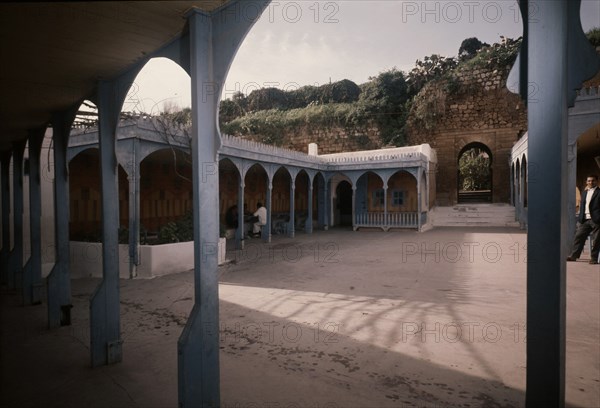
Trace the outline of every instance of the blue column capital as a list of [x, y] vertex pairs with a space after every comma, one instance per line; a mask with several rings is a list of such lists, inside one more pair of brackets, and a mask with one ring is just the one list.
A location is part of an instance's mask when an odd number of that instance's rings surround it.
[[193, 17], [198, 16], [209, 18], [211, 17], [211, 14], [206, 12], [199, 8], [194, 6], [189, 9], [184, 13], [184, 17], [188, 20]]

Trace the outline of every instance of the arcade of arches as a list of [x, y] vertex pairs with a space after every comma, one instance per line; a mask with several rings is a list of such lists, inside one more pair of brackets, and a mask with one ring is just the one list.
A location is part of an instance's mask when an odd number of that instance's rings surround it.
[[[229, 157], [222, 157], [219, 163], [219, 185], [220, 223], [231, 230], [226, 217], [227, 212], [240, 203], [240, 192], [243, 192], [244, 214], [254, 213], [258, 202], [269, 207], [272, 233], [293, 235], [296, 230], [311, 231], [313, 227], [325, 228], [330, 226], [395, 228], [419, 228], [426, 220], [426, 213], [433, 203], [435, 196], [425, 171], [417, 168], [369, 170], [351, 170], [332, 173], [250, 161], [242, 182], [239, 167]], [[163, 148], [144, 156], [139, 165], [139, 217], [143, 241], [156, 236], [162, 226], [182, 218], [191, 211], [192, 196], [191, 185], [192, 170], [189, 156], [177, 149]], [[101, 220], [99, 177], [99, 156], [97, 148], [87, 148], [74, 155], [70, 162], [70, 232], [73, 240], [96, 241], [100, 238]], [[131, 175], [119, 164], [119, 210], [120, 227], [124, 232], [130, 225]], [[126, 242], [127, 234], [122, 234], [122, 242]]]

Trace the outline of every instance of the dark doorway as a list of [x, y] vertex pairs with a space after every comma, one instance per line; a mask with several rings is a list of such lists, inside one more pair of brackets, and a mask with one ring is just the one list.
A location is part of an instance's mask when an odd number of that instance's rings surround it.
[[470, 143], [463, 148], [459, 154], [458, 159], [458, 187], [458, 203], [492, 203], [492, 198], [493, 187], [492, 180], [492, 157], [491, 152], [488, 147], [481, 143]]
[[352, 226], [352, 187], [347, 181], [343, 181], [338, 184], [336, 191], [337, 201], [337, 209], [340, 215], [339, 222], [339, 226]]

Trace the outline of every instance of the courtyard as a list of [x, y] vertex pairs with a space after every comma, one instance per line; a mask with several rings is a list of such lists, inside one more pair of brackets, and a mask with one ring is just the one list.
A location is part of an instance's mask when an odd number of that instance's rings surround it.
[[[257, 239], [245, 241], [244, 251], [228, 251], [229, 264], [219, 268], [221, 402], [223, 407], [520, 407], [525, 405], [526, 285], [526, 232], [515, 228], [443, 228], [420, 233], [413, 231], [358, 231], [336, 228], [294, 238], [275, 236], [269, 245]], [[123, 363], [91, 369], [89, 358], [89, 299], [99, 279], [72, 280], [73, 300], [72, 325], [47, 331], [46, 305], [21, 307], [19, 293], [2, 290], [2, 368], [0, 400], [1, 406], [92, 407], [177, 407], [177, 342], [193, 304], [193, 271], [146, 280], [120, 280]], [[569, 407], [600, 407], [600, 268], [587, 264], [590, 252], [585, 252], [580, 262], [567, 264], [567, 311], [566, 402]]]

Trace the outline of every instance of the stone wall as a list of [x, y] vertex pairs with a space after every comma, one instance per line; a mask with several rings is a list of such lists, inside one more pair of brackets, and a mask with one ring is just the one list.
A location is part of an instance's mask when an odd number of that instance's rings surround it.
[[506, 89], [506, 80], [510, 67], [499, 69], [476, 68], [472, 67], [463, 70], [450, 77], [426, 85], [416, 98], [407, 125], [407, 139], [410, 146], [428, 142], [437, 151], [438, 161], [437, 188], [437, 205], [453, 205], [457, 203], [458, 180], [458, 162], [459, 156], [465, 147], [472, 143], [484, 144], [490, 150], [492, 158], [492, 201], [498, 203], [508, 203], [510, 199], [509, 169], [508, 162], [512, 146], [527, 129], [527, 115], [525, 106], [518, 95], [513, 94]]
[[437, 199], [435, 204], [445, 206], [457, 204], [458, 176], [458, 157], [465, 147], [472, 143], [480, 143], [488, 147], [491, 153], [492, 185], [492, 202], [497, 203], [510, 203], [510, 177], [509, 160], [512, 147], [520, 134], [513, 128], [503, 128], [501, 129], [447, 131], [436, 135], [436, 150], [438, 154], [438, 168], [436, 188]]
[[[415, 99], [407, 124], [407, 145], [429, 143], [437, 152], [438, 160], [435, 191], [431, 196], [436, 198], [436, 205], [454, 205], [457, 201], [458, 156], [467, 145], [477, 142], [488, 147], [492, 157], [492, 201], [499, 203], [508, 203], [510, 199], [509, 171], [508, 160], [512, 146], [527, 129], [527, 114], [525, 105], [518, 95], [513, 94], [506, 89], [506, 82], [511, 66], [489, 68], [466, 64], [463, 68], [440, 80], [427, 84]], [[320, 154], [324, 154], [376, 149], [383, 147], [378, 129], [374, 126], [352, 130], [342, 127], [330, 127], [316, 128], [306, 126], [296, 129], [291, 129], [283, 135], [282, 147], [305, 152], [309, 143], [318, 143]], [[248, 139], [261, 141], [260, 136], [247, 136]]]
[[[294, 129], [289, 129], [283, 136], [281, 147], [287, 148], [301, 152], [308, 153], [308, 145], [311, 143], [317, 143], [319, 147], [319, 154], [328, 154], [378, 149], [382, 147], [379, 131], [374, 125], [363, 129], [351, 129], [340, 127], [330, 127], [316, 128], [305, 126], [305, 127]], [[257, 141], [262, 141], [261, 137], [256, 135], [249, 135], [242, 138]]]

